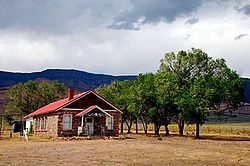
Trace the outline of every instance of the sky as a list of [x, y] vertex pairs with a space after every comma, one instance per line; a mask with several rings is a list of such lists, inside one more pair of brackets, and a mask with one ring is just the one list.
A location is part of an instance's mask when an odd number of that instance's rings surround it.
[[156, 72], [159, 66], [159, 62], [166, 52], [177, 52], [181, 50], [188, 50], [193, 47], [201, 49], [214, 58], [224, 58], [230, 68], [237, 71], [239, 75], [246, 77], [250, 77], [250, 0], [130, 0], [44, 0], [40, 1], [36, 0], [0, 0], [0, 70], [18, 72], [31, 72], [54, 68], [67, 69], [75, 69], [97, 73], [101, 73], [117, 75], [124, 75], [151, 72]]

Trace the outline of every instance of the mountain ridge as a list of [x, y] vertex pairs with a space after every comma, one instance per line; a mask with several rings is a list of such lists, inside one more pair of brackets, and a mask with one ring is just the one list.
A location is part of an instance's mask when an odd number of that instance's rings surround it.
[[29, 80], [33, 80], [39, 78], [43, 78], [51, 80], [57, 80], [62, 83], [69, 87], [74, 88], [81, 90], [85, 90], [94, 89], [102, 85], [111, 83], [114, 80], [127, 80], [134, 79], [137, 77], [130, 75], [132, 76], [127, 75], [117, 76], [105, 74], [98, 74], [72, 69], [47, 69], [40, 72], [25, 73], [17, 72], [0, 71], [0, 88], [3, 87], [8, 87], [21, 82], [25, 82]]

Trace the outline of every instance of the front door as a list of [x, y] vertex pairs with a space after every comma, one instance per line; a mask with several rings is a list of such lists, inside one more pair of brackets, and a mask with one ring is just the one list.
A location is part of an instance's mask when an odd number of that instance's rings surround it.
[[92, 135], [94, 131], [94, 121], [93, 117], [86, 117], [85, 120], [85, 124], [87, 132], [88, 135]]

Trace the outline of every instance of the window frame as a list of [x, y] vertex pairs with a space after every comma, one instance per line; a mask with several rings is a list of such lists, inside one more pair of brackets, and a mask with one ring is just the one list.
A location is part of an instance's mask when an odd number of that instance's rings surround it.
[[40, 117], [38, 117], [36, 118], [36, 122], [35, 126], [36, 124], [35, 129], [36, 131], [40, 131], [41, 129], [40, 121]]
[[44, 121], [45, 120], [44, 117], [41, 117], [40, 120], [40, 124], [41, 128], [40, 129], [41, 131], [45, 130]]
[[[114, 116], [108, 117], [110, 116], [106, 116], [106, 126], [108, 130], [113, 130], [114, 128]], [[111, 121], [111, 122], [108, 120], [109, 118]]]
[[45, 118], [45, 122], [44, 120], [45, 124], [45, 129], [47, 132], [48, 128], [48, 116], [43, 117]]
[[[63, 130], [65, 131], [72, 130], [73, 117], [72, 114], [64, 114], [63, 117]], [[66, 129], [65, 128], [65, 124], [64, 126], [65, 122], [64, 119], [65, 121], [65, 116], [70, 116], [70, 122], [67, 122], [67, 124], [70, 124], [70, 127]]]
[[35, 131], [47, 131], [48, 127], [48, 117], [46, 116], [41, 117], [35, 118]]

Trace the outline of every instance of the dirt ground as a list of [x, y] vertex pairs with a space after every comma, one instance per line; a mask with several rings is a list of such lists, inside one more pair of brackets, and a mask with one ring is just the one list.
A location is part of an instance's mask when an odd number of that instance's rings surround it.
[[204, 139], [196, 140], [191, 137], [180, 137], [176, 136], [164, 137], [159, 141], [157, 137], [138, 135], [129, 135], [130, 139], [120, 140], [105, 140], [101, 139], [76, 141], [64, 141], [38, 140], [34, 139], [29, 141], [25, 141], [20, 139], [6, 139], [0, 140], [0, 165], [6, 166], [7, 165], [83, 165], [114, 165], [118, 166], [133, 165], [238, 165], [250, 165], [250, 137], [230, 137], [212, 136], [202, 137]]

